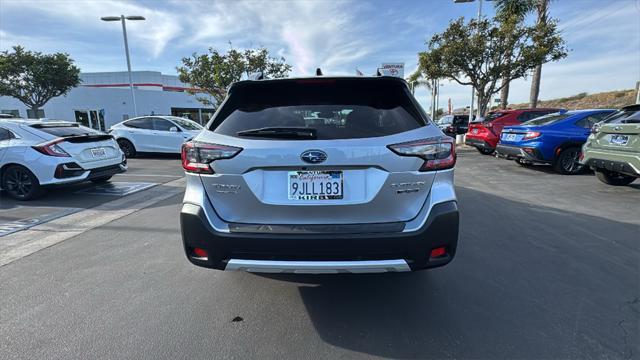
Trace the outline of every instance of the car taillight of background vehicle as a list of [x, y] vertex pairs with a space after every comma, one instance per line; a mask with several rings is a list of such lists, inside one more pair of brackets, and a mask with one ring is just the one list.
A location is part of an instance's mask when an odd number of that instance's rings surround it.
[[66, 140], [62, 139], [56, 139], [51, 141], [32, 146], [33, 149], [43, 154], [48, 156], [61, 157], [70, 157], [70, 155], [57, 144]]
[[185, 171], [189, 172], [205, 174], [213, 174], [213, 171], [210, 165], [210, 163], [216, 160], [233, 158], [235, 156], [243, 149], [241, 148], [215, 144], [209, 144], [191, 141], [183, 144], [181, 153], [182, 165]]
[[446, 138], [432, 138], [391, 145], [387, 147], [395, 153], [402, 156], [413, 156], [422, 158], [425, 161], [419, 170], [424, 171], [443, 170], [455, 167], [456, 159], [454, 140], [448, 137]]
[[597, 134], [600, 130], [600, 125], [601, 124], [598, 123], [594, 124], [591, 128], [590, 132], [592, 133], [590, 134]]
[[527, 131], [524, 136], [522, 140], [528, 140], [537, 138], [541, 136], [541, 134], [540, 132], [532, 131]]

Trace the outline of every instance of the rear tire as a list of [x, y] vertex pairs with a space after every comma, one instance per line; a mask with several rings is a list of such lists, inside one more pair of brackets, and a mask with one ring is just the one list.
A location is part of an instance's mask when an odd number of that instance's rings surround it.
[[495, 149], [475, 148], [479, 151], [477, 152], [479, 152], [484, 155], [490, 155], [494, 153]]
[[565, 149], [558, 155], [554, 164], [554, 169], [555, 171], [564, 175], [572, 175], [580, 173], [584, 170], [584, 165], [579, 163], [579, 157], [582, 150], [578, 147], [571, 147]]
[[117, 140], [117, 141], [120, 148], [124, 154], [126, 158], [131, 158], [135, 157], [136, 153], [136, 151], [135, 147], [129, 140], [123, 139], [122, 139]]
[[36, 176], [28, 169], [19, 165], [12, 165], [5, 170], [2, 175], [1, 182], [2, 188], [6, 191], [8, 195], [17, 200], [24, 201], [36, 199], [43, 194], [42, 188]]
[[605, 170], [596, 170], [595, 173], [597, 178], [602, 182], [609, 185], [618, 186], [623, 186], [631, 184], [632, 182], [636, 180], [636, 177], [626, 175], [618, 173]]
[[93, 183], [99, 184], [107, 182], [113, 177], [111, 176], [104, 176], [106, 177], [101, 177], [89, 180]]

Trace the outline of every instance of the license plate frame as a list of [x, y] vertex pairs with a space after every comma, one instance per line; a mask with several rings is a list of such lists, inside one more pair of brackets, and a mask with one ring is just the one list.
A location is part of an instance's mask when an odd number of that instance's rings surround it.
[[289, 201], [313, 201], [342, 200], [344, 197], [344, 175], [343, 171], [337, 170], [302, 170], [300, 171], [289, 171], [287, 174], [287, 196]]
[[515, 141], [517, 136], [516, 134], [511, 133], [507, 133], [505, 136], [505, 141]]
[[625, 146], [627, 145], [629, 140], [629, 136], [627, 135], [621, 135], [615, 134], [610, 136], [609, 142], [610, 144], [618, 146]]
[[105, 148], [103, 147], [100, 147], [96, 148], [91, 148], [90, 151], [93, 158], [98, 158], [98, 159], [107, 157], [107, 153]]

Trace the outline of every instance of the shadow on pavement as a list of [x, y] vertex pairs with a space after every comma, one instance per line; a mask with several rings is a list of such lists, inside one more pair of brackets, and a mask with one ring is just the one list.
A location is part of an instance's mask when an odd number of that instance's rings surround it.
[[446, 267], [422, 272], [372, 275], [259, 275], [260, 277], [295, 283], [318, 335], [330, 345], [370, 355], [394, 358], [556, 358], [625, 357], [639, 350], [632, 340], [638, 336], [640, 319], [640, 291], [637, 280], [640, 275], [640, 243], [637, 238], [640, 226], [518, 202], [465, 188], [458, 190], [461, 207], [461, 236], [457, 258]]

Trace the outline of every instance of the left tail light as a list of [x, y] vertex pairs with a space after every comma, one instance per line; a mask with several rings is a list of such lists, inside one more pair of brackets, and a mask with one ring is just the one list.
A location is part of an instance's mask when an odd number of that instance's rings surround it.
[[456, 159], [455, 146], [453, 140], [449, 137], [444, 138], [438, 137], [396, 144], [387, 147], [395, 153], [402, 156], [412, 156], [419, 157], [425, 161], [419, 170], [424, 171], [443, 170], [455, 167]]
[[213, 174], [213, 171], [210, 165], [212, 161], [223, 159], [230, 159], [237, 155], [243, 149], [237, 147], [189, 141], [183, 144], [181, 153], [182, 165], [185, 171], [189, 172], [205, 174]]
[[61, 157], [70, 157], [70, 155], [58, 145], [58, 144], [66, 140], [62, 139], [56, 139], [51, 141], [32, 146], [33, 149], [43, 154], [48, 156]]

